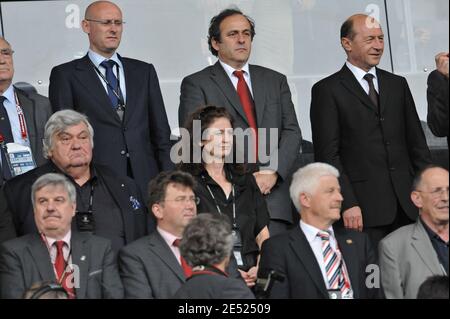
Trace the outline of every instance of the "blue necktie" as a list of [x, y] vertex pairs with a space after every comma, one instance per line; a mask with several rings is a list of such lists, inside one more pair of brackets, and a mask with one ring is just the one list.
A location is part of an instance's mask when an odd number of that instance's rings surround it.
[[[3, 96], [0, 96], [0, 134], [3, 136], [4, 144], [14, 142], [12, 131], [8, 114], [4, 106], [4, 101], [7, 99]], [[0, 146], [1, 166], [1, 173], [4, 179], [7, 180], [11, 178], [11, 173], [8, 166], [7, 162], [6, 155]]]
[[117, 108], [119, 103], [119, 99], [117, 97], [115, 93], [114, 95], [113, 89], [118, 95], [119, 93], [118, 84], [118, 80], [116, 76], [115, 76], [113, 72], [113, 68], [116, 66], [116, 62], [112, 60], [104, 60], [100, 65], [106, 69], [106, 78], [110, 85], [107, 85], [108, 96], [109, 96], [112, 106], [115, 110]]

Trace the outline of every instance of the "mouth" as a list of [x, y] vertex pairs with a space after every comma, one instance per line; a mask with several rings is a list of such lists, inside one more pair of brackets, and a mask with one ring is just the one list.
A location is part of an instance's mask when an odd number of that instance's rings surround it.
[[52, 219], [60, 220], [61, 218], [60, 216], [52, 215], [48, 215], [50, 216], [46, 216], [45, 215], [44, 220], [54, 220]]

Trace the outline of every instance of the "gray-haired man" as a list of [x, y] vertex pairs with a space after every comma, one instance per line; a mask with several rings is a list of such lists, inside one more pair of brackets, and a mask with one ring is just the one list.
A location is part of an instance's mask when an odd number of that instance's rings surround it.
[[33, 216], [30, 198], [31, 186], [37, 178], [47, 173], [55, 172], [64, 174], [72, 181], [77, 193], [77, 211], [73, 228], [82, 231], [86, 231], [111, 240], [113, 249], [116, 253], [121, 247], [147, 234], [151, 226], [135, 182], [125, 177], [119, 177], [108, 168], [92, 163], [93, 136], [94, 132], [86, 116], [71, 110], [63, 110], [52, 115], [45, 127], [43, 152], [50, 162], [25, 174], [8, 181], [0, 195], [0, 202], [6, 201], [5, 210], [11, 213], [18, 236], [36, 232], [36, 226]]

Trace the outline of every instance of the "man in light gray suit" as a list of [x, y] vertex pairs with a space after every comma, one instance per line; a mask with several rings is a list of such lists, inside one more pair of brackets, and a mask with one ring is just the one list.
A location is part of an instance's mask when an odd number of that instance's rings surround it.
[[435, 275], [447, 275], [449, 270], [449, 252], [448, 248], [449, 232], [449, 175], [446, 169], [436, 166], [429, 166], [419, 173], [414, 182], [411, 198], [415, 205], [419, 208], [420, 216], [415, 224], [405, 226], [392, 233], [380, 242], [379, 248], [382, 285], [386, 298], [404, 299], [411, 299], [416, 298], [419, 287], [428, 277]]
[[25, 291], [35, 283], [44, 281], [57, 282], [63, 286], [71, 298], [84, 299], [117, 298], [123, 298], [123, 289], [118, 272], [115, 258], [108, 240], [85, 233], [79, 233], [71, 231], [71, 222], [76, 210], [76, 190], [72, 183], [63, 175], [51, 173], [42, 176], [32, 186], [32, 198], [35, 220], [39, 233], [30, 234], [4, 243], [0, 246], [0, 298], [22, 298]]
[[[179, 112], [179, 126], [184, 127], [187, 117], [197, 109], [207, 105], [225, 106], [235, 120], [234, 127], [245, 129], [267, 129], [258, 133], [258, 162], [253, 169], [258, 186], [266, 198], [271, 218], [270, 231], [271, 235], [281, 232], [293, 222], [293, 211], [289, 195], [290, 178], [295, 168], [294, 165], [298, 157], [301, 143], [301, 134], [291, 97], [291, 93], [285, 76], [272, 70], [259, 66], [248, 64], [253, 39], [255, 35], [255, 23], [238, 9], [226, 9], [212, 19], [209, 30], [209, 44], [212, 54], [220, 58], [216, 64], [185, 78], [182, 83]], [[249, 154], [252, 147], [245, 146], [245, 154]]]
[[[148, 236], [142, 238], [121, 249], [119, 256], [119, 265], [120, 273], [124, 286], [126, 298], [157, 299], [171, 299], [189, 275], [189, 271], [182, 260], [178, 246], [179, 241], [185, 228], [192, 218], [196, 216], [198, 199], [193, 192], [195, 181], [190, 174], [178, 171], [161, 173], [149, 184], [149, 207], [157, 220], [157, 230]], [[235, 260], [228, 269], [231, 275], [235, 277], [240, 277]]]

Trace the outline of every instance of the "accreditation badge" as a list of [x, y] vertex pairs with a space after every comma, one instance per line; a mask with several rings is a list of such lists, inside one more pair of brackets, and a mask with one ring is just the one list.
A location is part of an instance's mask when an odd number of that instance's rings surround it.
[[9, 163], [13, 177], [20, 175], [29, 171], [37, 167], [33, 158], [32, 152], [30, 147], [15, 143], [6, 143], [6, 149], [9, 160]]

